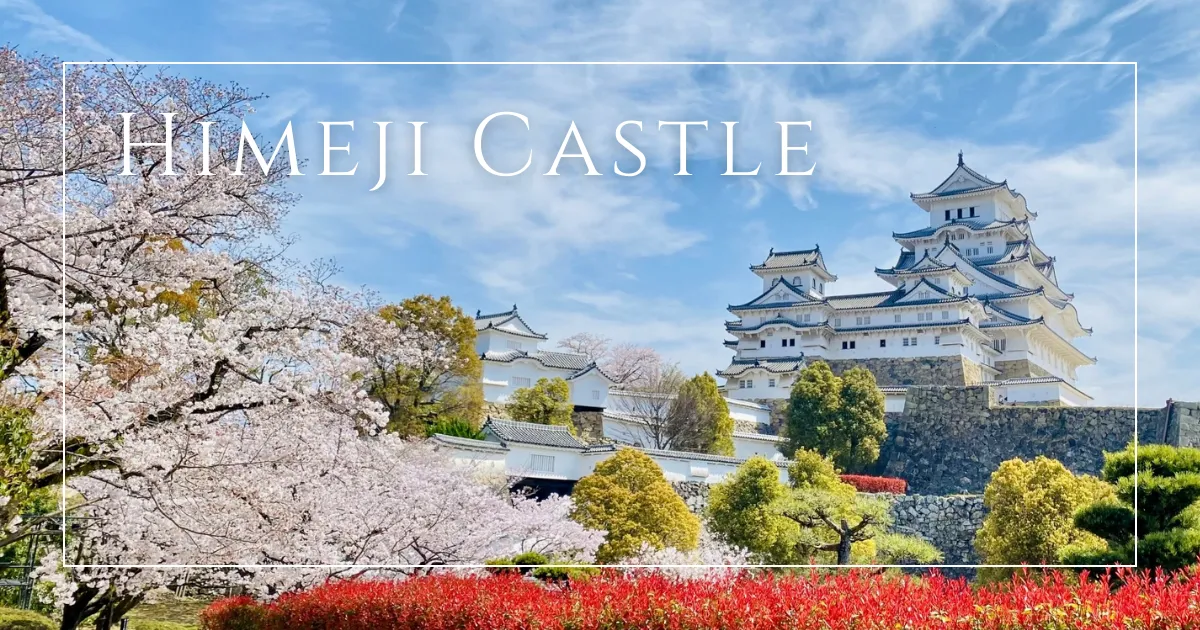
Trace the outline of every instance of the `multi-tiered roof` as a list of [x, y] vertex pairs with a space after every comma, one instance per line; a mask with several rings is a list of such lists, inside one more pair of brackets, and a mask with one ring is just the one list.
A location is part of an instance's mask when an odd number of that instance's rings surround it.
[[[960, 152], [956, 169], [931, 192], [911, 194], [912, 201], [930, 215], [929, 227], [892, 235], [902, 249], [894, 266], [874, 269], [877, 276], [894, 287], [891, 291], [837, 296], [826, 295], [824, 284], [838, 279], [826, 267], [819, 248], [784, 252], [771, 251], [764, 262], [750, 269], [764, 281], [762, 293], [748, 302], [727, 307], [738, 319], [726, 323], [726, 330], [737, 339], [725, 343], [738, 354], [722, 375], [732, 380], [756, 372], [765, 377], [795, 373], [809, 356], [850, 359], [923, 356], [922, 351], [944, 356], [958, 347], [963, 356], [979, 364], [985, 380], [1053, 376], [1073, 384], [1077, 367], [1095, 362], [1073, 345], [1072, 340], [1092, 332], [1080, 325], [1071, 294], [1059, 288], [1053, 259], [1035, 243], [1030, 225], [1038, 216], [1006, 181], [994, 181], [965, 165]], [[897, 351], [893, 342], [902, 341], [922, 349]], [[921, 344], [915, 335], [927, 330], [932, 338]], [[892, 332], [903, 336], [889, 339]]]

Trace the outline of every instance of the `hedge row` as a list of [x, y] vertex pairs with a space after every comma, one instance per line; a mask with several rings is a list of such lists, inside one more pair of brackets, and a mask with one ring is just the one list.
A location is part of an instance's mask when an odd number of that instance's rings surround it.
[[907, 482], [901, 478], [846, 474], [840, 475], [841, 480], [853, 486], [860, 492], [877, 493], [906, 494], [907, 489]]
[[631, 629], [692, 630], [809, 630], [955, 629], [988, 630], [1095, 628], [1140, 628], [1166, 630], [1200, 627], [1200, 580], [1190, 574], [1157, 578], [1128, 572], [1080, 580], [1052, 573], [1035, 580], [1018, 577], [1012, 581], [975, 589], [964, 580], [952, 580], [936, 575], [919, 578], [866, 573], [767, 575], [686, 581], [655, 574], [623, 575], [611, 572], [561, 588], [510, 574], [477, 577], [441, 575], [394, 581], [335, 581], [305, 592], [286, 595], [267, 605], [245, 598], [217, 601], [201, 615], [204, 630], [526, 630], [627, 630]]

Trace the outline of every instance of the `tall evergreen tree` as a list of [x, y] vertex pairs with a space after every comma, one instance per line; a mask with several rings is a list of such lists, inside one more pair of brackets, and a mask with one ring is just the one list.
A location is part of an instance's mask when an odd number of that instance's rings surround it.
[[781, 450], [789, 457], [798, 449], [811, 449], [830, 457], [839, 468], [848, 472], [860, 472], [878, 458], [881, 444], [886, 437], [886, 426], [884, 420], [884, 400], [873, 375], [864, 368], [856, 367], [849, 370], [841, 377], [835, 375], [826, 363], [817, 361], [804, 368], [792, 389], [788, 404], [784, 430], [786, 441]]
[[690, 379], [682, 384], [672, 404], [671, 417], [694, 428], [691, 432], [691, 439], [682, 440], [675, 447], [680, 449], [729, 456], [734, 456], [734, 447], [732, 439], [734, 423], [724, 399], [714, 378], [706, 372]]
[[521, 421], [541, 424], [565, 426], [574, 431], [572, 419], [573, 406], [570, 401], [570, 386], [563, 378], [555, 377], [550, 379], [541, 378], [531, 387], [518, 389], [513, 393], [511, 402], [507, 406], [506, 410], [513, 419]]

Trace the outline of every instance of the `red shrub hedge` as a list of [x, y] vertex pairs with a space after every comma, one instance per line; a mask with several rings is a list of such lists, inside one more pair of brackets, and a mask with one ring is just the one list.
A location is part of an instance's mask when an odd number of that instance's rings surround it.
[[860, 492], [877, 493], [905, 494], [907, 489], [907, 482], [903, 479], [899, 478], [863, 475], [843, 474], [839, 476], [841, 480], [853, 486]]
[[[808, 630], [943, 629], [980, 630], [1130, 628], [1169, 630], [1200, 627], [1200, 578], [1183, 573], [1171, 578], [1121, 572], [1115, 588], [1106, 576], [1076, 584], [1053, 572], [1035, 581], [1021, 578], [975, 590], [964, 580], [950, 580], [937, 575], [915, 578], [863, 573], [773, 575], [724, 579], [681, 581], [658, 575], [622, 575], [611, 572], [564, 588], [550, 587], [512, 574], [477, 577], [438, 575], [398, 581], [358, 581], [334, 582], [263, 605], [258, 630], [607, 630], [650, 629], [673, 630]], [[252, 616], [205, 612], [202, 622], [204, 630], [247, 630], [244, 625], [224, 625], [230, 618], [243, 623]], [[208, 611], [245, 610], [244, 603], [215, 602]]]

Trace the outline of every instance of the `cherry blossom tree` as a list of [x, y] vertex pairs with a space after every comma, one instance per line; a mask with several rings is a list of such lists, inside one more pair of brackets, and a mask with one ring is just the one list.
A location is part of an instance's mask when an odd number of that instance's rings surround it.
[[[29, 520], [20, 518], [31, 494], [66, 484], [62, 509], [78, 524], [66, 537], [67, 563], [49, 553], [41, 575], [55, 582], [66, 629], [95, 613], [103, 630], [152, 587], [182, 582], [242, 583], [273, 593], [330, 577], [353, 576], [379, 564], [431, 567], [471, 562], [529, 547], [587, 561], [603, 536], [567, 521], [569, 498], [537, 503], [510, 497], [435, 451], [382, 432], [388, 414], [369, 394], [364, 373], [381, 365], [411, 365], [431, 358], [413, 330], [383, 321], [372, 295], [347, 291], [331, 282], [335, 269], [328, 264], [298, 265], [282, 257], [288, 243], [275, 234], [292, 199], [285, 189], [286, 160], [240, 168], [242, 122], [255, 100], [243, 90], [124, 66], [72, 68], [64, 75], [54, 61], [0, 51], [0, 242], [0, 367], [5, 381], [4, 418], [28, 456], [1, 458], [0, 547], [34, 534]], [[133, 147], [124, 171], [124, 112], [133, 144], [165, 141], [165, 113], [170, 113], [174, 150], [169, 162], [162, 147]], [[262, 154], [272, 155], [271, 144], [257, 139]], [[285, 568], [289, 564], [327, 565], [308, 569]]]
[[557, 346], [587, 356], [589, 360], [597, 363], [603, 370], [625, 388], [640, 389], [653, 386], [663, 379], [663, 372], [670, 370], [675, 366], [668, 363], [652, 348], [629, 343], [613, 344], [610, 339], [586, 332], [581, 332], [560, 340]]

